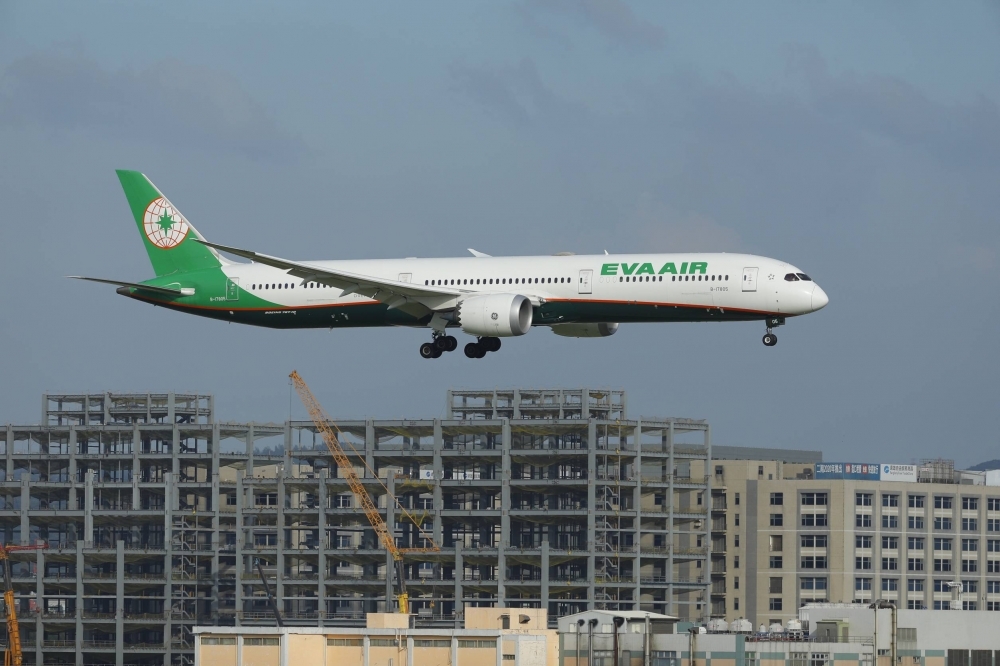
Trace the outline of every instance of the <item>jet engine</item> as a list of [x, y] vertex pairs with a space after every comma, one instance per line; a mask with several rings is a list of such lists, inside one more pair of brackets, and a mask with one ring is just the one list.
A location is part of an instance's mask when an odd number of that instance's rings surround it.
[[533, 320], [533, 308], [529, 299], [520, 294], [490, 294], [470, 297], [459, 302], [456, 311], [456, 319], [465, 333], [481, 337], [506, 337], [523, 335], [529, 331]]
[[606, 337], [613, 335], [618, 329], [619, 323], [603, 323], [575, 324], [559, 324], [551, 326], [553, 332], [560, 336], [581, 338]]

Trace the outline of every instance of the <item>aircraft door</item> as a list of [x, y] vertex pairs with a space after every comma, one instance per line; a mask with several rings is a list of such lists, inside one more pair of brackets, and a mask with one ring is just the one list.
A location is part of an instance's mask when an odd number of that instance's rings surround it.
[[228, 278], [226, 285], [226, 300], [238, 300], [239, 294], [239, 278]]
[[579, 271], [579, 281], [578, 286], [579, 288], [578, 293], [583, 294], [592, 294], [592, 282], [593, 270], [587, 269]]
[[745, 267], [743, 273], [742, 292], [757, 292], [757, 283], [758, 267]]
[[412, 280], [412, 273], [400, 273], [398, 276], [398, 281], [403, 282], [410, 283]]

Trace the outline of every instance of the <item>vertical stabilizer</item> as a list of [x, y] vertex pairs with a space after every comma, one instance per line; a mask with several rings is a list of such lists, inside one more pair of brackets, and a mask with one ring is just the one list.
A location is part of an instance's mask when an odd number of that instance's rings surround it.
[[136, 171], [118, 170], [117, 174], [126, 196], [145, 248], [157, 276], [196, 271], [219, 267], [224, 263], [215, 251], [191, 239], [204, 239], [201, 235], [144, 174]]

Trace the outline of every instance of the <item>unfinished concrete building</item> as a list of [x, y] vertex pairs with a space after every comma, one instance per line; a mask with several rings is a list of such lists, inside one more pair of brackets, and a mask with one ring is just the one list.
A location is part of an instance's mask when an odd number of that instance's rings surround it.
[[[258, 572], [259, 562], [276, 594], [286, 625], [323, 626], [364, 622], [364, 613], [394, 608], [393, 567], [311, 421], [270, 424], [217, 422], [211, 396], [171, 394], [45, 395], [42, 426], [6, 426], [0, 505], [0, 538], [7, 544], [47, 543], [47, 550], [12, 555], [26, 664], [193, 664], [193, 626], [274, 624]], [[417, 625], [460, 625], [464, 608], [495, 605], [547, 609], [551, 619], [589, 609], [648, 610], [693, 619], [707, 619], [711, 528], [705, 511], [711, 494], [709, 426], [704, 421], [670, 418], [628, 420], [623, 391], [570, 390], [450, 391], [445, 419], [406, 421], [339, 421], [342, 443], [401, 546], [438, 546], [440, 551], [408, 555], [404, 567]], [[415, 517], [421, 528], [402, 517], [389, 492]]]

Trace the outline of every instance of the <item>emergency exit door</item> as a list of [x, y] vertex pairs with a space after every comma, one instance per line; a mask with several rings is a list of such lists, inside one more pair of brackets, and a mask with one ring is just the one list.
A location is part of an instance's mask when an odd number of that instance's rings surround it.
[[743, 272], [742, 292], [757, 292], [757, 283], [758, 267], [745, 267]]
[[593, 270], [587, 269], [585, 270], [581, 270], [579, 274], [579, 281], [578, 285], [580, 294], [592, 294], [592, 282]]

